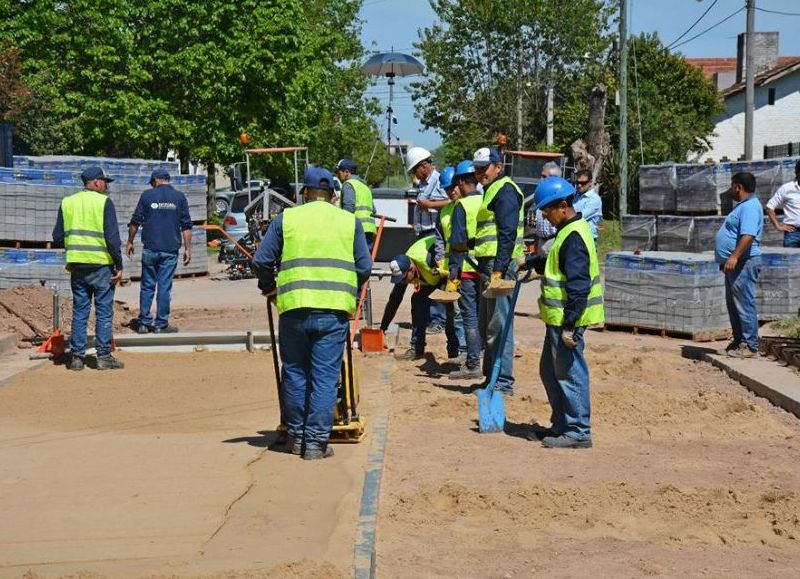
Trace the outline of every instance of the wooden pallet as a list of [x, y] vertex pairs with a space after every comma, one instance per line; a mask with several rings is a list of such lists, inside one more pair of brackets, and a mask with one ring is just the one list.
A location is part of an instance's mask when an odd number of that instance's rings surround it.
[[63, 247], [57, 247], [53, 241], [30, 241], [8, 240], [0, 240], [0, 248], [13, 249], [63, 249]]
[[731, 333], [731, 329], [712, 330], [696, 332], [691, 332], [671, 330], [644, 326], [620, 324], [610, 324], [606, 323], [604, 327], [605, 330], [627, 332], [636, 335], [640, 334], [655, 335], [666, 338], [686, 339], [698, 342], [720, 341], [730, 339]]
[[690, 217], [721, 216], [721, 210], [695, 211], [686, 211], [676, 210], [672, 211], [660, 210], [640, 210], [640, 215], [659, 216], [667, 216]]

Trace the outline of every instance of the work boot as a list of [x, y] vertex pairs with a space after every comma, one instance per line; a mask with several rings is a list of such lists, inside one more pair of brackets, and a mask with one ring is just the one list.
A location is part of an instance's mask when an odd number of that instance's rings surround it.
[[327, 445], [324, 450], [322, 448], [316, 447], [306, 448], [305, 452], [303, 455], [303, 459], [308, 460], [316, 460], [328, 458], [332, 457], [334, 454], [333, 448], [329, 445]]
[[180, 331], [179, 330], [176, 326], [167, 326], [163, 327], [159, 328], [160, 327], [153, 327], [152, 332], [157, 334], [168, 333], [177, 333]]
[[729, 350], [727, 351], [727, 355], [732, 358], [748, 359], [756, 356], [757, 351], [751, 349], [745, 344], [741, 344], [737, 349]]
[[302, 446], [303, 442], [302, 438], [295, 438], [290, 435], [287, 435], [286, 443], [286, 447], [291, 454], [299, 456], [302, 454]]
[[142, 324], [138, 324], [136, 327], [136, 332], [139, 334], [147, 334], [151, 332], [152, 332], [152, 328], [149, 326]]
[[428, 334], [440, 334], [444, 332], [445, 330], [444, 326], [440, 323], [434, 323], [430, 325], [429, 325], [426, 330]]
[[479, 367], [469, 368], [465, 365], [459, 368], [459, 369], [449, 373], [449, 378], [455, 380], [482, 379], [483, 375]]
[[725, 348], [717, 351], [717, 355], [728, 355], [730, 351], [738, 350], [741, 344], [742, 343], [736, 340], [732, 340]]
[[544, 437], [542, 440], [542, 446], [549, 448], [563, 448], [567, 449], [590, 448], [592, 447], [592, 443], [591, 439], [587, 440], [578, 440], [565, 435], [554, 437]]
[[98, 370], [120, 369], [124, 369], [124, 363], [109, 354], [104, 356], [98, 356], [97, 359], [97, 366], [96, 366]]
[[68, 369], [75, 371], [80, 371], [84, 369], [84, 363], [82, 358], [77, 356], [72, 356], [72, 357], [68, 365]]
[[412, 348], [409, 348], [404, 352], [395, 357], [399, 360], [405, 360], [403, 361], [412, 360], [418, 360], [424, 358], [424, 352], [419, 352]]

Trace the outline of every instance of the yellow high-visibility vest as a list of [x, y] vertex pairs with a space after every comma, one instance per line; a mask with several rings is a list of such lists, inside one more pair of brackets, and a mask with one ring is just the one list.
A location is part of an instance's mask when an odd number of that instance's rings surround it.
[[517, 184], [507, 177], [503, 177], [493, 182], [484, 193], [477, 217], [477, 228], [475, 246], [475, 255], [479, 258], [497, 256], [497, 230], [494, 213], [488, 207], [500, 189], [506, 184], [512, 185], [520, 198], [520, 206], [516, 240], [512, 253], [512, 259], [523, 255], [524, 196]]
[[108, 251], [104, 231], [104, 217], [105, 205], [108, 200], [107, 195], [96, 191], [84, 190], [62, 199], [61, 208], [63, 218], [65, 238], [66, 262], [71, 263], [109, 265], [114, 263], [113, 258]]

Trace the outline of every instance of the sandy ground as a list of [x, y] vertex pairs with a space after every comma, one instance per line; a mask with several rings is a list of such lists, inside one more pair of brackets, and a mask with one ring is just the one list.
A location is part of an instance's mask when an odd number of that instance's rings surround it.
[[507, 400], [508, 425], [506, 434], [480, 434], [475, 431], [476, 403], [470, 387], [446, 379], [441, 339], [425, 363], [404, 363], [396, 368], [386, 466], [379, 522], [378, 569], [380, 577], [568, 577], [584, 575], [624, 577], [698, 575], [718, 577], [745, 576], [796, 577], [800, 564], [800, 426], [795, 418], [746, 392], [742, 387], [711, 367], [680, 357], [681, 341], [606, 332], [588, 333], [588, 358], [593, 379], [593, 450], [551, 450], [527, 439], [531, 423], [549, 425], [549, 407], [537, 374], [543, 327], [538, 318], [516, 317], [517, 395]]

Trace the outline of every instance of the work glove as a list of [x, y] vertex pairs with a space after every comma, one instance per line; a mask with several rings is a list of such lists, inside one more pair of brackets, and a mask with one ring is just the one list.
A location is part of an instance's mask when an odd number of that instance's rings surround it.
[[561, 340], [564, 345], [569, 349], [575, 349], [578, 344], [577, 340], [574, 334], [574, 330], [570, 329], [562, 329], [561, 334]]
[[515, 259], [515, 261], [518, 268], [519, 269], [524, 270], [529, 269], [529, 267], [527, 263], [527, 260], [525, 256], [521, 256]]
[[458, 292], [460, 287], [461, 283], [460, 279], [451, 279], [447, 281], [445, 289], [446, 292]]
[[438, 261], [433, 271], [435, 275], [437, 275], [440, 279], [445, 280], [449, 276], [449, 272], [444, 266], [444, 261]]
[[490, 285], [496, 285], [503, 280], [503, 273], [498, 271], [493, 271], [491, 274], [490, 281]]

